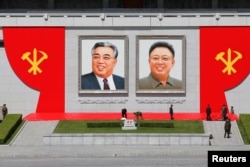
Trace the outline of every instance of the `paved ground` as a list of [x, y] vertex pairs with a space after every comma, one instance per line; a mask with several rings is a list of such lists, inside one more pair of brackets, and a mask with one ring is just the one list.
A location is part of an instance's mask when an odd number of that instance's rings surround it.
[[204, 129], [206, 133], [211, 134], [212, 134], [213, 138], [211, 141], [211, 145], [214, 146], [229, 146], [238, 145], [242, 145], [244, 144], [239, 131], [238, 126], [236, 121], [231, 121], [232, 126], [231, 127], [231, 134], [230, 138], [224, 138], [224, 121], [203, 121]]
[[97, 146], [43, 146], [43, 135], [51, 134], [53, 131], [58, 121], [29, 121], [25, 125], [18, 135], [9, 146], [0, 146], [1, 153], [0, 158], [22, 157], [30, 157], [28, 158], [37, 157], [89, 157], [122, 156], [155, 156], [159, 157], [164, 156], [181, 156], [200, 157], [207, 158], [207, 150], [250, 150], [250, 146], [244, 145], [240, 136], [236, 121], [232, 121], [232, 131], [231, 138], [224, 138], [224, 121], [203, 121], [206, 134], [207, 133], [211, 133], [214, 137], [211, 141], [212, 146], [192, 146], [192, 150], [189, 146], [101, 146], [103, 145]]
[[[59, 121], [31, 121], [26, 123], [24, 127], [21, 131], [17, 137], [10, 145], [13, 146], [42, 146], [43, 144], [43, 136], [46, 135], [53, 133], [53, 131], [58, 122]], [[203, 122], [205, 133], [212, 134], [214, 138], [210, 141], [213, 146], [234, 145], [243, 145], [243, 143], [236, 121], [231, 121], [232, 125], [231, 132], [232, 130], [231, 138], [224, 138], [224, 121], [203, 121]]]

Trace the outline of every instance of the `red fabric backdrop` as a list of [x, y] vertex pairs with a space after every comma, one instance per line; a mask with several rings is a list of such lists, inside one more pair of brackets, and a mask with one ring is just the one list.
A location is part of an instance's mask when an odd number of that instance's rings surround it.
[[250, 71], [250, 51], [249, 47], [250, 35], [250, 27], [201, 27], [200, 30], [200, 107], [201, 113], [205, 111], [207, 104], [211, 105], [213, 113], [220, 113], [222, 105], [224, 104], [228, 106], [229, 109], [232, 104], [228, 104], [225, 95], [225, 91], [232, 89], [239, 85], [246, 78]]
[[64, 113], [65, 89], [65, 69], [65, 32], [64, 28], [58, 27], [49, 27], [51, 28], [43, 27], [4, 27], [3, 30], [4, 44], [7, 56], [10, 64], [13, 70], [20, 79], [22, 81], [28, 86], [40, 92], [39, 100], [37, 106], [36, 113]]

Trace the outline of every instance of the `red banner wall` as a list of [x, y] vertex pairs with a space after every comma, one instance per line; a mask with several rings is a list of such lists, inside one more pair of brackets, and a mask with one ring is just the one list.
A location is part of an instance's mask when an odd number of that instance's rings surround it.
[[239, 85], [246, 78], [250, 71], [250, 50], [249, 46], [250, 36], [250, 27], [201, 27], [200, 30], [200, 107], [201, 113], [205, 112], [205, 108], [209, 103], [211, 105], [213, 113], [220, 113], [223, 104], [230, 106], [235, 104], [228, 104], [225, 95], [225, 91], [232, 89]]
[[18, 77], [26, 84], [30, 87], [40, 92], [39, 100], [37, 106], [36, 113], [64, 113], [65, 107], [64, 108], [65, 94], [65, 55], [65, 29], [61, 27], [49, 27], [51, 28], [43, 27], [4, 27], [3, 30], [4, 44], [7, 56], [10, 64], [12, 68]]

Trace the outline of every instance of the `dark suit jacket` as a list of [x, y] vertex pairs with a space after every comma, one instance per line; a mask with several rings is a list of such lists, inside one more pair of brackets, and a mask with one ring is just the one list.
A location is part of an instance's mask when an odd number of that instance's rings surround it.
[[[81, 76], [81, 89], [87, 90], [90, 89], [100, 90], [101, 89], [99, 85], [98, 81], [94, 73], [92, 72]], [[116, 89], [124, 89], [124, 78], [113, 74], [113, 78]]]

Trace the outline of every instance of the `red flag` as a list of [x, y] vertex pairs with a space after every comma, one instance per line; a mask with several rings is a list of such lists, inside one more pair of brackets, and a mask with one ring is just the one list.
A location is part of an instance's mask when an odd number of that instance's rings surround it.
[[225, 91], [229, 90], [239, 85], [246, 78], [250, 71], [250, 51], [248, 42], [250, 39], [250, 27], [201, 27], [200, 30], [200, 108], [201, 112], [205, 112], [205, 109], [208, 103], [212, 106], [213, 112], [217, 113], [221, 113], [221, 108], [223, 104], [227, 105], [227, 103], [225, 95]]
[[65, 85], [64, 80], [65, 59], [64, 55], [65, 41], [65, 32], [64, 28], [58, 27], [46, 28], [48, 27], [4, 27], [3, 30], [4, 44], [7, 56], [10, 64], [12, 68], [18, 77], [26, 84], [30, 87], [36, 90], [40, 91], [39, 100], [37, 106], [36, 113], [64, 113], [64, 89]]

